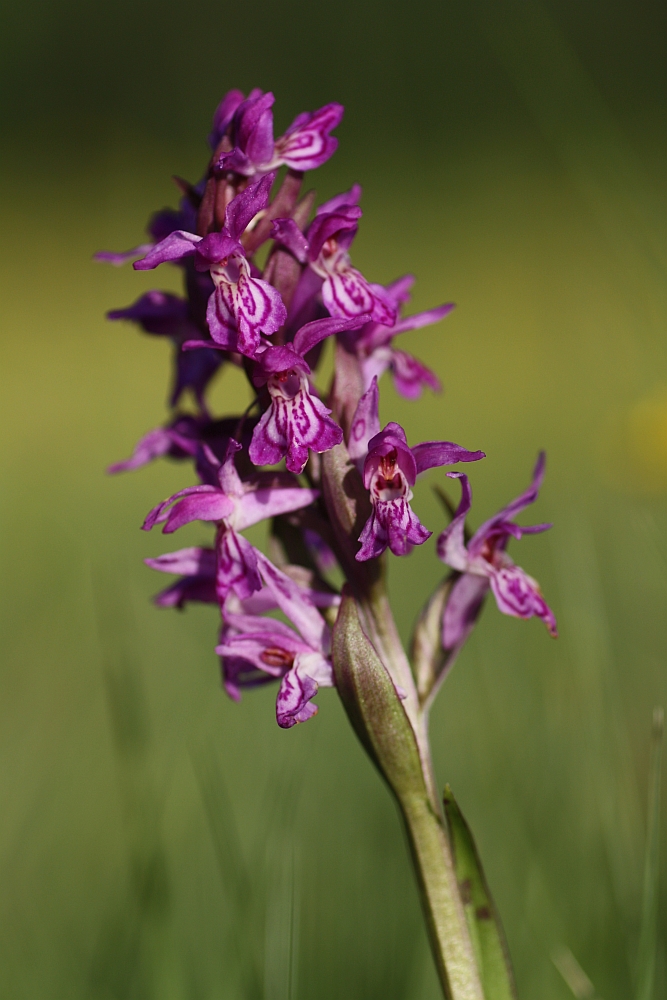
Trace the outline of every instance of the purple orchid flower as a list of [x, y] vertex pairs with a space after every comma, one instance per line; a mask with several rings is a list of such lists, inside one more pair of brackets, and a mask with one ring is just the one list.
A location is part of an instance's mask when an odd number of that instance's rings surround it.
[[302, 472], [307, 462], [309, 449], [319, 453], [327, 451], [342, 441], [344, 432], [329, 416], [331, 412], [317, 396], [311, 395], [309, 384], [310, 367], [305, 360], [305, 355], [325, 338], [343, 330], [352, 329], [364, 322], [367, 317], [348, 319], [327, 319], [312, 321], [299, 329], [291, 345], [268, 347], [256, 357], [253, 380], [257, 386], [266, 384], [271, 400], [270, 408], [264, 413], [254, 431], [249, 452], [251, 461], [258, 466], [275, 464], [285, 456], [288, 471], [298, 474]]
[[175, 349], [175, 379], [169, 402], [170, 406], [176, 406], [186, 389], [191, 390], [202, 412], [207, 412], [204, 394], [209, 383], [218, 370], [223, 360], [219, 351], [206, 347], [196, 350], [182, 351], [183, 344], [200, 336], [200, 331], [191, 318], [189, 302], [171, 293], [154, 290], [144, 294], [132, 306], [108, 312], [106, 317], [111, 320], [127, 320], [137, 323], [148, 334], [170, 337]]
[[[454, 303], [447, 303], [439, 307], [399, 319], [391, 326], [375, 322], [370, 323], [356, 333], [344, 335], [340, 338], [347, 350], [359, 357], [362, 374], [364, 390], [368, 390], [375, 375], [379, 379], [387, 369], [391, 370], [396, 390], [407, 399], [418, 399], [425, 385], [437, 392], [443, 388], [436, 374], [415, 357], [393, 346], [393, 337], [438, 322], [454, 309]], [[409, 291], [415, 280], [413, 276], [407, 275], [386, 287], [385, 291], [397, 312], [403, 303], [409, 300]]]
[[155, 524], [164, 523], [163, 533], [170, 533], [195, 520], [212, 521], [218, 525], [216, 540], [216, 594], [221, 606], [231, 589], [243, 600], [261, 588], [257, 559], [259, 553], [239, 532], [264, 519], [300, 509], [312, 503], [319, 494], [314, 490], [288, 485], [264, 486], [261, 480], [243, 483], [234, 466], [234, 454], [242, 447], [233, 438], [229, 443], [225, 461], [220, 465], [209, 450], [209, 462], [218, 465], [218, 486], [205, 484], [184, 489], [157, 506], [148, 515], [142, 528], [149, 531]]
[[417, 475], [431, 468], [463, 462], [478, 461], [486, 456], [482, 451], [472, 452], [450, 442], [439, 441], [425, 442], [410, 449], [403, 428], [392, 421], [379, 431], [377, 376], [361, 399], [351, 426], [349, 448], [350, 458], [360, 467], [363, 460], [363, 478], [365, 487], [369, 490], [373, 511], [359, 537], [361, 548], [355, 556], [359, 562], [380, 556], [388, 546], [397, 557], [407, 555], [413, 545], [422, 544], [433, 534], [422, 525], [410, 506]]
[[556, 619], [543, 597], [538, 583], [508, 557], [506, 547], [511, 537], [519, 539], [525, 534], [532, 534], [548, 530], [552, 524], [545, 523], [527, 527], [517, 525], [512, 518], [537, 499], [545, 471], [545, 452], [538, 457], [530, 487], [477, 530], [466, 546], [464, 532], [465, 520], [471, 506], [472, 495], [468, 478], [463, 473], [453, 472], [447, 475], [461, 480], [462, 497], [454, 518], [438, 540], [438, 555], [448, 565], [462, 574], [454, 584], [443, 618], [443, 645], [447, 650], [463, 644], [473, 626], [485, 595], [490, 586], [500, 612], [520, 618], [540, 617], [553, 637], [557, 635]]
[[[240, 238], [257, 214], [265, 210], [275, 175], [271, 173], [253, 182], [230, 202], [225, 211], [225, 224], [220, 232], [203, 237], [181, 230], [173, 232], [153, 248], [142, 260], [136, 261], [133, 266], [138, 270], [152, 269], [165, 262], [175, 262], [194, 255], [195, 270], [209, 271], [215, 287], [209, 299], [206, 316], [211, 336], [218, 347], [252, 357], [261, 343], [261, 335], [270, 336], [284, 324], [287, 314], [281, 295], [273, 286], [253, 276]], [[205, 341], [188, 341], [185, 346], [194, 347], [207, 346]]]
[[318, 711], [312, 700], [320, 686], [335, 686], [330, 658], [331, 646], [330, 630], [308, 595], [291, 579], [277, 568], [261, 553], [257, 551], [257, 563], [265, 585], [271, 593], [276, 604], [296, 628], [291, 627], [277, 620], [249, 614], [238, 614], [225, 607], [223, 614], [225, 623], [220, 644], [216, 650], [222, 658], [223, 675], [226, 689], [233, 698], [240, 698], [240, 686], [252, 686], [274, 678], [281, 680], [276, 706], [277, 722], [283, 728], [289, 728], [312, 717]]
[[272, 93], [254, 89], [245, 101], [240, 91], [233, 91], [226, 95], [216, 113], [211, 139], [217, 139], [215, 147], [226, 133], [234, 148], [230, 152], [222, 151], [214, 165], [215, 171], [232, 171], [247, 177], [274, 171], [284, 164], [297, 172], [315, 169], [327, 161], [337, 149], [338, 141], [329, 134], [341, 121], [345, 109], [340, 104], [331, 103], [314, 112], [299, 114], [283, 136], [274, 141], [272, 108], [275, 99]]
[[278, 219], [273, 222], [272, 236], [291, 251], [301, 263], [308, 263], [313, 272], [323, 281], [321, 289], [322, 299], [331, 316], [345, 318], [368, 314], [374, 322], [390, 326], [394, 324], [397, 313], [395, 304], [382, 286], [368, 282], [362, 274], [351, 265], [349, 250], [358, 229], [358, 220], [363, 213], [358, 204], [361, 193], [360, 185], [355, 185], [349, 192], [339, 195], [320, 206], [305, 236], [292, 219]]

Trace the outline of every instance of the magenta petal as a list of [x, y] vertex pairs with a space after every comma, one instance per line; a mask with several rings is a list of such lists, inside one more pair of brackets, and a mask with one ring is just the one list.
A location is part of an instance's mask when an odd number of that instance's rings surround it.
[[490, 519], [482, 524], [475, 533], [470, 542], [470, 552], [476, 554], [483, 545], [486, 538], [490, 533], [512, 517], [520, 512], [537, 499], [545, 474], [546, 453], [542, 451], [539, 455], [534, 469], [531, 485], [519, 496]]
[[469, 555], [466, 548], [464, 535], [466, 518], [471, 508], [472, 494], [468, 477], [462, 473], [448, 473], [448, 477], [460, 479], [462, 491], [461, 499], [454, 517], [451, 522], [438, 538], [437, 547], [438, 556], [442, 561], [461, 572], [465, 572], [469, 564]]
[[238, 530], [242, 530], [265, 519], [300, 509], [309, 505], [319, 496], [319, 491], [298, 487], [294, 488], [264, 489], [246, 492], [238, 502], [233, 523]]
[[207, 270], [210, 264], [219, 262], [233, 254], [244, 252], [240, 243], [223, 230], [222, 232], [213, 232], [202, 238], [196, 247], [196, 259], [195, 264], [198, 270]]
[[415, 484], [417, 473], [417, 467], [412, 449], [408, 447], [404, 429], [397, 422], [390, 422], [368, 442], [368, 453], [363, 472], [365, 488], [370, 488], [371, 480], [376, 468], [379, 459], [395, 451], [400, 469], [410, 486]]
[[330, 412], [319, 399], [303, 389], [291, 399], [272, 397], [271, 406], [263, 415], [254, 431], [250, 447], [250, 459], [256, 465], [274, 464], [286, 455], [288, 470], [298, 474], [302, 472], [307, 462], [309, 448], [319, 453], [329, 450], [343, 440], [342, 429], [329, 416]]
[[228, 205], [225, 212], [225, 227], [233, 239], [238, 240], [254, 217], [267, 206], [272, 185], [275, 179], [275, 171], [251, 183], [238, 195]]
[[417, 467], [417, 475], [431, 468], [446, 465], [451, 465], [460, 462], [468, 462], [477, 461], [486, 457], [484, 452], [480, 451], [471, 452], [454, 443], [433, 441], [421, 443], [412, 448]]
[[150, 252], [154, 245], [153, 243], [145, 243], [124, 252], [99, 251], [93, 255], [93, 259], [99, 262], [107, 263], [113, 266], [121, 266], [134, 258], [142, 256]]
[[276, 704], [276, 716], [278, 724], [281, 728], [290, 728], [298, 723], [306, 721], [317, 713], [317, 706], [312, 704], [311, 699], [317, 694], [318, 688], [317, 682], [307, 675], [293, 669], [286, 673], [281, 683]]
[[319, 216], [336, 212], [343, 208], [350, 206], [357, 206], [362, 197], [362, 187], [358, 184], [354, 184], [350, 190], [333, 197], [328, 201], [321, 204], [317, 210], [316, 215]]
[[180, 230], [176, 230], [169, 235], [150, 250], [145, 257], [133, 264], [134, 270], [145, 270], [152, 269], [165, 262], [174, 262], [195, 254], [196, 246], [202, 238], [197, 235]]
[[305, 356], [311, 349], [327, 337], [340, 333], [359, 329], [370, 320], [370, 316], [362, 314], [347, 318], [342, 317], [321, 319], [307, 323], [299, 329], [295, 335], [293, 345], [295, 350], [300, 354]]
[[446, 303], [441, 306], [410, 316], [399, 319], [395, 325], [393, 331], [393, 335], [398, 335], [404, 332], [422, 328], [428, 325], [431, 325], [439, 321], [451, 313], [455, 307], [455, 303]]
[[215, 111], [212, 124], [212, 130], [208, 137], [208, 142], [212, 149], [215, 149], [227, 130], [237, 109], [245, 100], [244, 94], [239, 90], [231, 90], [225, 95]]
[[274, 149], [273, 128], [273, 117], [271, 109], [275, 99], [271, 92], [263, 93], [259, 91], [256, 96], [249, 97], [236, 111], [234, 121], [236, 143], [244, 151], [255, 166], [260, 166], [270, 161]]
[[257, 466], [272, 465], [277, 463], [284, 457], [286, 450], [285, 428], [277, 421], [272, 400], [271, 406], [262, 416], [254, 430], [249, 450], [250, 461]]
[[276, 156], [284, 163], [293, 169], [303, 171], [315, 169], [323, 164], [336, 150], [338, 143], [336, 139], [330, 136], [329, 132], [339, 124], [344, 112], [343, 105], [331, 103], [316, 111], [298, 116], [284, 135], [276, 143]]
[[325, 306], [333, 317], [350, 318], [365, 314], [372, 314], [374, 307], [374, 298], [368, 283], [356, 269], [349, 267], [343, 271], [326, 278], [322, 287], [322, 297]]
[[145, 564], [154, 569], [163, 572], [188, 576], [193, 575], [209, 576], [213, 580], [215, 573], [216, 556], [213, 549], [198, 547], [189, 547], [173, 552], [164, 554], [155, 558], [148, 558], [144, 560]]
[[209, 485], [198, 485], [200, 486], [189, 487], [178, 492], [152, 509], [147, 516], [142, 527], [143, 530], [150, 530], [155, 524], [164, 522], [170, 516], [167, 512], [169, 506], [181, 497], [188, 497], [196, 494], [217, 492], [213, 486]]
[[[237, 337], [236, 320], [233, 309], [233, 300], [231, 295], [226, 293], [225, 286], [217, 286], [208, 299], [206, 318], [210, 333], [217, 348], [233, 351], [237, 350]], [[182, 347], [189, 350], [204, 344], [204, 341], [187, 341]], [[227, 302], [229, 298], [231, 305]]]
[[530, 577], [519, 567], [513, 565], [499, 569], [492, 574], [490, 579], [491, 587], [499, 609], [503, 613], [517, 617], [526, 618], [536, 616], [543, 620], [552, 635], [557, 636], [556, 620], [551, 610], [545, 602], [538, 585], [535, 580]]
[[307, 233], [309, 245], [308, 256], [310, 261], [315, 261], [319, 256], [326, 241], [334, 237], [339, 245], [348, 248], [353, 240], [358, 228], [358, 220], [363, 214], [361, 209], [356, 205], [344, 204], [334, 212], [325, 212], [320, 208], [310, 225]]
[[258, 566], [265, 584], [271, 591], [280, 609], [296, 627], [311, 649], [328, 654], [330, 638], [328, 626], [307, 595], [296, 583], [274, 565], [268, 558], [258, 551], [257, 556]]
[[363, 461], [366, 456], [370, 439], [375, 437], [380, 432], [379, 409], [379, 394], [377, 377], [374, 377], [370, 387], [360, 400], [351, 425], [348, 446], [348, 450], [350, 457], [354, 462]]
[[171, 510], [163, 530], [164, 533], [173, 533], [181, 527], [195, 520], [212, 521], [218, 521], [230, 515], [235, 507], [233, 501], [223, 493], [217, 491], [187, 497], [179, 501]]
[[139, 440], [135, 447], [132, 455], [129, 459], [110, 465], [106, 471], [110, 474], [115, 474], [121, 472], [134, 470], [141, 467], [157, 458], [166, 454], [172, 446], [172, 436], [168, 429], [158, 428], [149, 432]]
[[443, 617], [442, 629], [442, 642], [445, 650], [450, 650], [462, 645], [468, 637], [475, 624], [485, 596], [489, 588], [489, 577], [464, 573], [454, 584], [448, 598]]
[[359, 537], [362, 547], [355, 557], [359, 562], [379, 556], [388, 546], [395, 556], [407, 555], [413, 545], [422, 544], [433, 534], [423, 526], [405, 498], [401, 497], [393, 500], [375, 502], [372, 514]]
[[273, 221], [271, 232], [271, 236], [275, 241], [289, 250], [300, 263], [304, 264], [307, 260], [308, 242], [306, 238], [292, 218], [285, 219], [277, 219]]
[[206, 603], [218, 603], [213, 579], [206, 576], [185, 576], [160, 592], [153, 598], [153, 602], [160, 607], [175, 607], [181, 609], [189, 602]]
[[418, 360], [405, 352], [394, 349], [391, 353], [391, 358], [390, 362], [396, 390], [407, 399], [415, 400], [419, 398], [425, 385], [437, 392], [441, 391], [442, 385], [436, 374]]
[[217, 543], [216, 591], [221, 606], [232, 589], [241, 600], [249, 598], [254, 592], [262, 589], [257, 563], [257, 550], [241, 535], [230, 528], [219, 531]]

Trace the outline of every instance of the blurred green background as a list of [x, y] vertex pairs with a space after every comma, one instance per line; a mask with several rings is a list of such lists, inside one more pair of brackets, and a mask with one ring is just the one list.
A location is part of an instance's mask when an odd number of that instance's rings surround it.
[[[178, 197], [169, 175], [201, 176], [211, 113], [227, 88], [258, 86], [275, 91], [277, 134], [298, 112], [338, 99], [347, 106], [337, 155], [312, 178], [322, 198], [362, 181], [364, 216], [353, 260], [374, 282], [416, 273], [415, 310], [453, 299], [459, 307], [442, 325], [405, 336], [403, 345], [439, 371], [446, 392], [409, 405], [383, 383], [383, 417], [403, 421], [412, 442], [437, 435], [488, 452], [472, 473], [476, 525], [527, 485], [538, 448], [549, 450], [547, 482], [532, 518], [555, 522], [552, 532], [514, 545], [513, 556], [541, 582], [562, 632], [553, 642], [539, 623], [506, 619], [490, 604], [434, 708], [432, 730], [439, 781], [450, 782], [476, 834], [513, 954], [521, 1000], [563, 1000], [571, 994], [551, 958], [570, 948], [605, 1000], [628, 1000], [636, 977], [652, 707], [666, 702], [667, 492], [667, 343], [665, 339], [665, 6], [655, 0], [527, 0], [407, 3], [345, 0], [319, 7], [301, 0], [238, 6], [168, 0], [28, 0], [1, 6], [2, 208], [2, 696], [0, 700], [0, 996], [10, 998], [115, 998], [295, 1000], [434, 1000], [438, 993], [394, 805], [357, 744], [333, 692], [322, 692], [318, 718], [287, 733], [275, 726], [272, 689], [229, 703], [219, 686], [213, 609], [160, 612], [149, 601], [162, 582], [141, 560], [174, 547], [160, 535], [137, 530], [150, 506], [192, 481], [187, 466], [164, 463], [110, 480], [103, 468], [130, 453], [136, 438], [165, 418], [167, 347], [103, 317], [150, 287], [178, 287], [176, 271], [144, 275], [91, 263], [96, 248], [123, 249], [140, 241], [147, 214]], [[441, 573], [431, 543], [391, 566], [392, 594], [404, 636]], [[240, 411], [248, 392], [237, 372], [224, 372], [213, 392], [220, 412]], [[429, 485], [447, 482], [439, 470], [418, 486], [415, 506], [427, 526], [438, 532], [445, 523]], [[663, 876], [656, 999], [667, 993], [667, 882]], [[209, 538], [201, 524], [181, 532], [183, 546]]]

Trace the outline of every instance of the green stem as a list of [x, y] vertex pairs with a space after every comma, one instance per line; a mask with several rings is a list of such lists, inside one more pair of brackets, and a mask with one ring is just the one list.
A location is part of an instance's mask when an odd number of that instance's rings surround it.
[[433, 766], [428, 730], [428, 708], [420, 709], [411, 669], [401, 643], [384, 587], [382, 582], [375, 590], [365, 609], [368, 623], [393, 680], [402, 687], [405, 694], [403, 705], [414, 732], [426, 794], [423, 787], [404, 791], [393, 789], [405, 824], [431, 948], [444, 995], [447, 1000], [484, 1000], [484, 993], [456, 876], [453, 856]]
[[441, 816], [433, 812], [430, 801], [422, 796], [404, 796], [399, 804], [405, 824], [420, 892], [421, 899], [432, 951], [444, 995], [449, 1000], [483, 1000], [484, 995], [457, 883], [449, 839]]

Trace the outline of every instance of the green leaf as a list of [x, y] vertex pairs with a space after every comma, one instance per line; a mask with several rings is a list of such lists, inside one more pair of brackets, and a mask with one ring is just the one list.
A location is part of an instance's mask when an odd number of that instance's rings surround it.
[[362, 628], [357, 603], [345, 590], [333, 634], [333, 662], [338, 692], [357, 735], [381, 773], [400, 800], [407, 795], [427, 795], [416, 739], [403, 705], [389, 674]]
[[647, 836], [645, 860], [641, 926], [638, 961], [638, 975], [636, 1000], [653, 1000], [656, 956], [658, 937], [658, 908], [661, 768], [661, 760], [664, 725], [664, 709], [657, 707], [654, 711], [650, 769], [649, 774], [649, 800]]
[[450, 787], [446, 786], [444, 797], [444, 807], [453, 851], [456, 874], [483, 986], [485, 1000], [516, 1000], [517, 996], [513, 973], [503, 930], [491, 896], [472, 834], [455, 800]]

